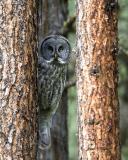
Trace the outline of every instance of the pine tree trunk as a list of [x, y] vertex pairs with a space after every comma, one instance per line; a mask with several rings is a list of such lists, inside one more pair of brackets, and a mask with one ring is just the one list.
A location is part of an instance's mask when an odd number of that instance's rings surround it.
[[[68, 110], [67, 103], [67, 91], [65, 91], [63, 95], [61, 104], [55, 116], [54, 115], [52, 130], [51, 129], [52, 141], [52, 145], [50, 149], [42, 152], [41, 159], [39, 160], [68, 160], [68, 141], [67, 122], [67, 108]], [[67, 0], [40, 0], [39, 3], [39, 37], [39, 44], [45, 36], [52, 34], [60, 34], [64, 22], [67, 18]]]
[[36, 144], [37, 134], [36, 136], [37, 128], [36, 120], [37, 106], [36, 99], [37, 95], [36, 86], [36, 36], [35, 21], [34, 17], [36, 17], [36, 5], [34, 0], [19, 0], [21, 1], [13, 0], [1, 0], [0, 3], [0, 160], [35, 160], [36, 156]]
[[119, 132], [119, 109], [117, 89], [118, 78], [117, 75], [117, 62], [116, 55], [118, 51], [117, 46], [117, 0], [109, 0], [107, 1], [101, 0], [97, 2], [97, 0], [77, 0], [77, 46], [78, 50], [77, 67], [77, 78], [78, 100], [78, 125], [79, 139], [78, 137], [79, 145], [79, 160], [120, 160]]

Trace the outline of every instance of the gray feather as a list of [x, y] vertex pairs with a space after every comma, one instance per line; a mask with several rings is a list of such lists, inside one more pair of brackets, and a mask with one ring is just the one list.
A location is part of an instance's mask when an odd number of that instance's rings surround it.
[[40, 51], [38, 59], [38, 89], [39, 97], [38, 95], [39, 103], [39, 148], [42, 149], [47, 148], [47, 146], [50, 146], [51, 137], [50, 132], [52, 118], [56, 111], [59, 105], [62, 95], [65, 85], [66, 81], [67, 69], [67, 65], [69, 61], [70, 53], [70, 46], [66, 38], [56, 35], [52, 35], [47, 37], [42, 41], [40, 48]]

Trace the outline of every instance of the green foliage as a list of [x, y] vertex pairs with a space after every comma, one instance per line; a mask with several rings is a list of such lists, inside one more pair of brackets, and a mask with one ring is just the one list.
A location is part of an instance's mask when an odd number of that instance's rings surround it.
[[128, 48], [128, 37], [127, 39], [128, 35], [128, 11], [127, 13], [128, 7], [128, 0], [119, 0], [119, 7], [120, 5], [119, 10], [119, 26], [118, 24], [119, 28], [119, 44], [124, 47], [127, 48]]
[[75, 0], [68, 0], [69, 13], [69, 16], [74, 16], [75, 14]]
[[76, 108], [76, 89], [75, 87], [71, 87], [73, 88], [69, 89], [69, 95], [70, 99], [69, 97], [68, 107], [69, 105], [68, 112], [69, 113], [68, 120], [69, 135], [68, 139], [69, 145], [69, 159], [72, 160], [77, 160], [77, 156], [78, 158], [77, 153], [77, 126], [76, 128], [77, 121], [76, 114], [77, 116], [76, 111], [77, 113]]
[[[69, 147], [69, 160], [76, 160], [78, 159], [77, 152], [78, 154], [77, 149], [77, 145], [78, 147], [77, 142], [77, 119], [76, 115], [77, 117], [76, 98], [76, 89], [75, 87], [71, 87], [69, 90], [68, 94], [69, 98], [68, 105], [69, 106], [68, 111], [68, 127], [69, 133], [68, 137]], [[75, 14], [75, 0], [70, 0], [68, 1], [69, 5], [68, 5], [69, 7], [69, 16], [74, 16]], [[69, 79], [74, 79], [74, 63], [73, 60], [69, 66]], [[76, 36], [75, 38], [75, 33], [69, 33], [68, 37], [70, 42], [71, 42], [71, 47], [74, 48], [75, 48], [75, 42]]]
[[123, 147], [122, 152], [122, 160], [128, 160], [128, 147], [126, 146], [127, 147]]
[[[128, 86], [127, 82], [128, 84], [128, 77], [127, 79], [128, 71], [128, 11], [127, 13], [128, 7], [128, 1], [126, 0], [119, 0], [120, 7], [119, 10], [119, 24], [118, 22], [119, 30], [119, 47], [123, 49], [124, 51], [122, 52], [121, 50], [120, 55], [118, 60], [119, 64], [119, 93], [120, 101], [122, 101], [122, 103], [125, 103], [124, 97], [126, 97], [127, 93]], [[128, 96], [127, 99], [125, 98], [128, 104]]]
[[[127, 132], [128, 133], [128, 124], [126, 120], [125, 121], [123, 120], [128, 118], [126, 117], [124, 117], [126, 115], [127, 116], [128, 114], [128, 80], [128, 0], [119, 0], [119, 6], [120, 4], [119, 13], [119, 21], [118, 25], [119, 29], [119, 46], [122, 50], [120, 52], [119, 59], [118, 57], [119, 69], [119, 85], [118, 92], [119, 90], [120, 107], [121, 115], [125, 115], [123, 117], [121, 117], [120, 116], [121, 122], [121, 127], [122, 129], [124, 125], [125, 129], [126, 127], [125, 132]], [[122, 148], [122, 160], [127, 160], [128, 158], [128, 144], [126, 143], [125, 143]], [[123, 132], [121, 132], [121, 137], [124, 137]], [[128, 141], [128, 134], [126, 140], [124, 141]], [[122, 112], [124, 111], [123, 110], [127, 112], [127, 114]]]

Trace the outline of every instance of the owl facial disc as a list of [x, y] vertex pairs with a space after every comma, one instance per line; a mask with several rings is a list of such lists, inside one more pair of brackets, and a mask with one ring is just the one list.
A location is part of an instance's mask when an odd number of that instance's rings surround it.
[[69, 60], [71, 50], [70, 45], [68, 41], [65, 37], [58, 35], [52, 35], [47, 37], [42, 41], [40, 49], [40, 56], [48, 63], [55, 63], [53, 62], [60, 64], [67, 64]]

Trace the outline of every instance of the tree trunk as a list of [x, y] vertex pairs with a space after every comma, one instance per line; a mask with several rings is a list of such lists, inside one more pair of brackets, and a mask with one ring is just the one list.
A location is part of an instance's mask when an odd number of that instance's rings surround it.
[[67, 119], [68, 115], [68, 97], [67, 93], [68, 93], [67, 89], [65, 89], [62, 96], [62, 100], [59, 108], [58, 109], [58, 110], [54, 118], [52, 132], [52, 144], [53, 156], [51, 160], [68, 160], [68, 126], [67, 121], [68, 123]]
[[[67, 98], [67, 91], [65, 91], [63, 95], [61, 104], [55, 116], [54, 116], [51, 133], [52, 137], [52, 145], [50, 149], [48, 150], [43, 151], [43, 155], [41, 155], [42, 158], [40, 159], [47, 160], [68, 160], [68, 141], [67, 122]], [[40, 0], [39, 3], [39, 37], [39, 44], [45, 36], [52, 34], [61, 34], [61, 30], [63, 26], [64, 21], [66, 21], [67, 17], [67, 0]]]
[[37, 116], [37, 106], [36, 99], [37, 101], [36, 80], [36, 41], [35, 37], [36, 33], [35, 25], [36, 11], [36, 5], [34, 0], [19, 0], [21, 1], [13, 0], [1, 0], [0, 3], [0, 57], [0, 160], [35, 160], [36, 156], [37, 128], [36, 120]]
[[116, 55], [118, 50], [117, 47], [117, 0], [111, 0], [107, 1], [103, 0], [97, 2], [97, 0], [77, 0], [77, 44], [78, 52], [77, 57], [77, 78], [78, 100], [78, 117], [79, 153], [79, 159], [82, 160], [120, 160], [119, 132], [119, 110], [117, 88], [118, 79], [117, 74], [117, 64]]

